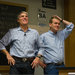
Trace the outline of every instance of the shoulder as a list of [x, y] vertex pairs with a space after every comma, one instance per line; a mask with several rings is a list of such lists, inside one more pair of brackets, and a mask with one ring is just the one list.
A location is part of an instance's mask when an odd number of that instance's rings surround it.
[[48, 32], [44, 32], [46, 33], [42, 33], [40, 36], [44, 37], [44, 36], [48, 35]]
[[38, 33], [39, 34], [37, 30], [35, 29], [33, 29], [29, 28], [31, 32], [36, 33]]
[[42, 33], [40, 36], [40, 40], [41, 39], [47, 38], [46, 37], [48, 34], [48, 32], [44, 32], [46, 33]]
[[20, 30], [19, 29], [19, 27], [15, 27], [17, 28], [12, 28], [8, 30], [11, 32]]

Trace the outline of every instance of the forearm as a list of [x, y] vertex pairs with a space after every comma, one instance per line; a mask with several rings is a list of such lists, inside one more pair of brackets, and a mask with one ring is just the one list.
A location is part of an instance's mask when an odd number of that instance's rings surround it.
[[8, 64], [13, 65], [15, 64], [15, 61], [6, 49], [2, 50], [1, 51], [6, 55], [8, 62]]
[[71, 22], [64, 20], [62, 20], [62, 24], [63, 23], [67, 25], [70, 25], [71, 23]]
[[6, 49], [2, 49], [4, 50], [0, 50], [7, 56], [10, 55], [8, 51]]
[[53, 16], [57, 17], [60, 21], [61, 22], [65, 24], [68, 25], [72, 22], [70, 22], [68, 21], [63, 19], [60, 17], [56, 15]]

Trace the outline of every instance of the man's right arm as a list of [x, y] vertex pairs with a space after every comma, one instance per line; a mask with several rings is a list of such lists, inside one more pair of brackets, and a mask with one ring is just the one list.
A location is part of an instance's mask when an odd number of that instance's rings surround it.
[[11, 57], [13, 56], [10, 56], [9, 52], [5, 49], [2, 49], [4, 50], [0, 50], [6, 55], [7, 61], [8, 59], [8, 64], [13, 65], [15, 64], [15, 60]]
[[0, 40], [0, 51], [1, 51], [6, 55], [8, 62], [8, 64], [12, 65], [10, 64], [14, 65], [15, 60], [11, 57], [9, 53], [6, 49], [5, 47], [11, 42], [11, 38], [10, 31], [6, 33], [4, 37]]

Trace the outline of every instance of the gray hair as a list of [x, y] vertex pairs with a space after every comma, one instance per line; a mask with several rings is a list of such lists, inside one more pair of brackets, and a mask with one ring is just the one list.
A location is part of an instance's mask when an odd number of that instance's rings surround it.
[[17, 18], [18, 20], [20, 15], [20, 14], [25, 13], [27, 15], [29, 14], [25, 11], [22, 11], [18, 13]]

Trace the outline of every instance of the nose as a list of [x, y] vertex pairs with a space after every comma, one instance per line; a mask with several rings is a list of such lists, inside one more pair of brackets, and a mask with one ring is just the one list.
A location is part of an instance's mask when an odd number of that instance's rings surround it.
[[23, 17], [26, 18], [26, 16]]

